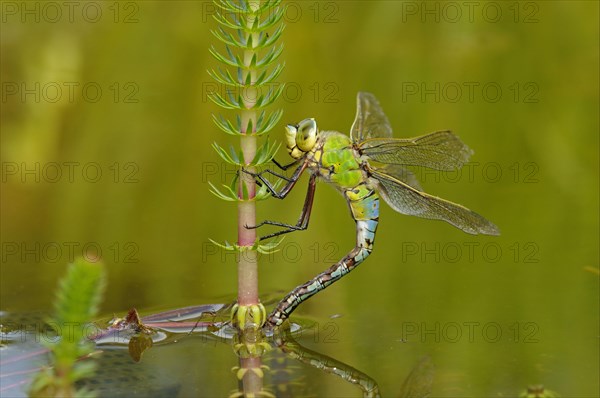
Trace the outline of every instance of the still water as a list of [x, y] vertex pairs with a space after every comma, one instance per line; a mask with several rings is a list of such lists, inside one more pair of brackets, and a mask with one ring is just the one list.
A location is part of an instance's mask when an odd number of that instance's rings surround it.
[[[598, 2], [462, 2], [306, 1], [288, 2], [283, 36], [285, 69], [279, 80], [288, 84], [278, 105], [285, 113], [269, 139], [283, 140], [283, 124], [313, 116], [322, 128], [350, 132], [357, 91], [371, 91], [379, 98], [397, 137], [409, 137], [449, 128], [476, 152], [460, 173], [416, 172], [425, 190], [476, 210], [499, 226], [501, 237], [472, 237], [439, 222], [403, 216], [383, 206], [374, 252], [357, 270], [301, 306], [292, 318], [312, 322], [295, 340], [307, 349], [346, 365], [376, 381], [382, 396], [402, 396], [411, 374], [421, 375], [435, 397], [514, 397], [531, 385], [541, 384], [565, 397], [599, 396], [598, 219]], [[102, 314], [123, 314], [133, 306], [143, 315], [194, 305], [232, 302], [236, 293], [236, 257], [218, 250], [208, 239], [236, 241], [236, 208], [210, 195], [208, 182], [229, 183], [236, 173], [210, 148], [212, 143], [239, 145], [213, 125], [210, 114], [221, 112], [206, 96], [215, 87], [205, 70], [217, 66], [208, 52], [214, 26], [211, 3], [190, 1], [117, 3], [96, 3], [70, 12], [38, 4], [27, 14], [20, 2], [3, 2], [1, 53], [2, 248], [0, 309], [10, 314], [49, 313], [56, 282], [76, 255], [102, 256], [109, 278]], [[192, 335], [153, 348], [132, 365], [125, 348], [107, 348], [106, 360], [126, 363], [157, 394], [187, 396], [227, 396], [238, 387], [232, 367], [240, 365], [229, 340]], [[259, 258], [261, 296], [268, 304], [336, 262], [354, 245], [354, 226], [341, 197], [325, 184], [318, 184], [309, 230], [288, 236], [277, 253]], [[363, 390], [339, 377], [293, 358], [275, 347], [268, 354], [298, 382], [299, 395], [362, 397]], [[283, 200], [260, 202], [257, 218], [294, 222], [301, 211], [304, 186]], [[266, 384], [276, 385], [282, 373], [266, 372]], [[134, 387], [126, 383], [120, 393], [131, 396]], [[288, 161], [283, 149], [276, 159]]]

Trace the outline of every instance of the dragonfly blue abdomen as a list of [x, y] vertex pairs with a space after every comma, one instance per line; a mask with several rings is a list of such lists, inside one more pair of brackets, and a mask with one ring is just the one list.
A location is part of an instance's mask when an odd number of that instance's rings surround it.
[[282, 299], [271, 313], [267, 321], [270, 327], [276, 327], [282, 324], [297, 307], [301, 303], [340, 279], [359, 265], [371, 254], [376, 230], [378, 223], [378, 219], [372, 219], [368, 220], [356, 220], [357, 244], [345, 257], [325, 271], [317, 275], [316, 277], [297, 287]]

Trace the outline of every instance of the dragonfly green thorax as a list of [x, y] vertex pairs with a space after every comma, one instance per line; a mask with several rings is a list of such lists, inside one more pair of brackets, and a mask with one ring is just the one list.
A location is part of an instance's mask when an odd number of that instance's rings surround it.
[[[255, 176], [267, 186], [275, 197], [282, 199], [289, 193], [305, 170], [310, 172], [309, 185], [301, 216], [295, 225], [271, 221], [265, 221], [255, 226], [270, 225], [281, 226], [285, 229], [261, 238], [263, 239], [307, 228], [316, 186], [316, 178], [321, 178], [336, 188], [345, 198], [356, 223], [356, 246], [341, 260], [330, 268], [304, 284], [299, 286], [284, 298], [269, 317], [270, 326], [280, 325], [300, 303], [337, 280], [360, 264], [371, 253], [379, 217], [379, 207], [380, 197], [396, 211], [403, 214], [445, 221], [469, 234], [499, 235], [498, 228], [482, 216], [460, 205], [425, 193], [408, 167], [418, 166], [445, 171], [460, 169], [470, 158], [472, 151], [451, 131], [440, 131], [414, 138], [404, 139], [392, 138], [392, 129], [386, 116], [374, 95], [359, 91], [357, 98], [357, 112], [349, 136], [336, 131], [320, 131], [314, 118], [305, 119], [297, 124], [286, 126], [286, 143], [287, 149], [294, 162], [286, 166], [273, 162], [283, 170], [295, 164], [297, 168], [290, 179], [269, 169]], [[287, 181], [286, 185], [278, 192], [262, 173], [270, 173]]]

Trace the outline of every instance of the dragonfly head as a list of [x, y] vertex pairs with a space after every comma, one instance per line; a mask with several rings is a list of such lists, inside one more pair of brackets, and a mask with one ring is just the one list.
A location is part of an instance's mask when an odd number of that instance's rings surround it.
[[296, 125], [286, 125], [286, 144], [288, 151], [293, 158], [298, 159], [302, 157], [307, 152], [313, 149], [316, 143], [318, 131], [316, 121], [313, 118], [305, 119]]

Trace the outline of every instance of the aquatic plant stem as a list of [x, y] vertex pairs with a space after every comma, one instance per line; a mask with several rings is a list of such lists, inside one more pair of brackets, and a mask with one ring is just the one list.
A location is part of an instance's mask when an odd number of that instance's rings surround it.
[[[247, 165], [253, 160], [256, 154], [256, 137], [253, 131], [246, 131], [248, 125], [255, 129], [257, 117], [254, 107], [256, 103], [256, 87], [252, 86], [256, 83], [256, 71], [250, 68], [253, 58], [256, 54], [255, 49], [244, 50], [244, 63], [249, 69], [243, 72], [243, 82], [250, 78], [251, 86], [247, 88], [243, 94], [244, 103], [246, 110], [242, 111], [242, 134], [240, 141], [244, 161]], [[238, 202], [238, 246], [252, 247], [256, 239], [256, 230], [246, 228], [247, 225], [256, 225], [256, 204], [254, 200], [256, 188], [255, 179], [245, 173], [240, 173], [240, 184], [238, 195], [240, 199], [244, 198], [244, 186], [247, 193], [248, 200]], [[246, 250], [240, 253], [238, 264], [238, 305], [244, 306], [255, 305], [259, 304], [258, 289], [258, 283], [257, 254], [255, 250]], [[260, 1], [250, 1], [249, 6], [253, 11], [259, 8]], [[247, 19], [247, 26], [252, 26], [256, 17], [250, 14]], [[253, 43], [257, 42], [257, 35], [248, 32], [248, 36], [253, 36]]]
[[234, 337], [233, 349], [239, 357], [240, 365], [236, 375], [242, 389], [241, 393], [234, 396], [271, 396], [263, 388], [263, 367], [260, 357], [272, 347], [264, 339], [263, 327], [267, 318], [265, 309], [259, 299], [258, 282], [258, 253], [267, 254], [274, 252], [279, 241], [260, 244], [257, 238], [257, 230], [247, 226], [256, 226], [256, 202], [269, 199], [272, 195], [264, 184], [259, 187], [253, 177], [258, 169], [272, 160], [280, 146], [267, 140], [259, 145], [258, 137], [266, 134], [275, 127], [282, 115], [282, 110], [270, 111], [265, 110], [281, 96], [283, 87], [273, 84], [283, 69], [283, 64], [276, 63], [284, 46], [276, 44], [284, 29], [282, 19], [284, 12], [280, 0], [213, 0], [217, 11], [214, 16], [220, 27], [210, 32], [225, 45], [225, 51], [219, 51], [212, 45], [208, 51], [225, 66], [208, 70], [208, 74], [225, 89], [224, 94], [215, 91], [208, 97], [221, 108], [239, 111], [234, 120], [218, 115], [213, 115], [214, 122], [223, 132], [240, 138], [240, 148], [227, 150], [214, 143], [213, 148], [226, 163], [236, 165], [238, 169], [238, 178], [222, 190], [211, 183], [211, 193], [223, 200], [237, 203], [238, 217], [238, 235], [236, 244], [216, 244], [224, 249], [238, 253], [238, 288], [237, 303], [231, 308], [231, 322], [239, 331]]
[[[263, 390], [263, 379], [260, 370], [262, 366], [262, 358], [259, 356], [256, 357], [240, 358], [240, 368], [247, 369], [241, 381], [242, 383], [242, 390], [246, 397], [255, 396], [260, 397]], [[255, 368], [259, 371], [254, 371]]]
[[225, 51], [221, 52], [211, 45], [209, 52], [226, 67], [208, 70], [211, 77], [225, 88], [224, 94], [217, 92], [210, 93], [208, 97], [220, 107], [238, 111], [234, 121], [219, 115], [213, 115], [213, 121], [223, 132], [240, 138], [240, 148], [227, 150], [214, 143], [213, 148], [225, 162], [238, 167], [238, 178], [222, 190], [211, 183], [211, 193], [223, 200], [236, 202], [238, 209], [238, 234], [236, 244], [216, 244], [226, 250], [238, 252], [238, 300], [231, 312], [233, 324], [243, 330], [247, 324], [260, 329], [266, 320], [266, 312], [259, 300], [257, 263], [258, 253], [272, 253], [279, 242], [259, 244], [256, 230], [246, 227], [256, 225], [256, 202], [270, 198], [270, 193], [264, 184], [259, 187], [251, 176], [262, 165], [270, 163], [280, 145], [270, 143], [268, 139], [259, 146], [258, 137], [266, 134], [277, 124], [282, 114], [281, 110], [268, 112], [264, 109], [274, 103], [281, 95], [283, 86], [272, 85], [284, 67], [276, 62], [284, 46], [276, 44], [284, 28], [282, 21], [284, 10], [280, 6], [282, 0], [215, 0], [217, 12], [214, 16], [219, 24], [219, 28], [210, 32], [225, 45]]
[[[258, 304], [258, 279], [257, 258], [256, 251], [249, 249], [254, 245], [256, 238], [256, 230], [245, 228], [246, 225], [256, 225], [256, 210], [255, 201], [251, 200], [243, 201], [242, 199], [238, 204], [238, 245], [248, 247], [248, 250], [240, 251], [238, 261], [238, 304], [242, 306], [246, 306]], [[243, 183], [248, 193], [248, 198], [253, 198], [255, 191], [255, 183], [251, 177], [244, 173], [241, 173], [240, 180], [240, 198], [243, 190], [242, 185]], [[255, 137], [241, 137], [242, 149], [245, 159], [251, 154], [253, 159], [253, 153], [256, 147]]]

